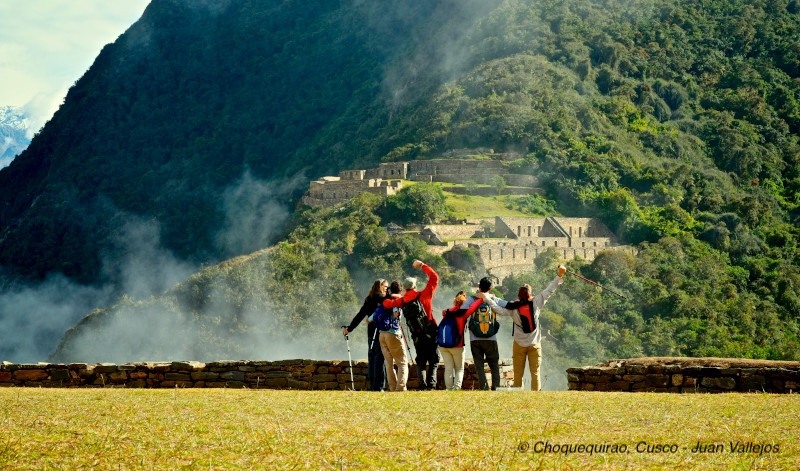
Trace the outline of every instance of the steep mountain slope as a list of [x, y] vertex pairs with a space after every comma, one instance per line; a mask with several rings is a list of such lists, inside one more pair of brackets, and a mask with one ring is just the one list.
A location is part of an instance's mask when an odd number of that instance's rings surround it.
[[[800, 0], [729, 1], [647, 0], [544, 0], [384, 2], [199, 2], [157, 0], [120, 40], [104, 49], [92, 68], [71, 91], [63, 107], [23, 154], [0, 173], [0, 266], [36, 278], [56, 270], [83, 281], [97, 281], [127, 248], [116, 237], [131, 216], [157, 222], [164, 245], [182, 258], [209, 263], [247, 250], [219, 235], [237, 204], [230, 187], [243, 179], [269, 180], [271, 200], [288, 199], [299, 187], [278, 180], [312, 177], [385, 161], [427, 158], [460, 147], [487, 147], [521, 154], [511, 165], [516, 172], [534, 174], [543, 187], [546, 204], [569, 216], [598, 216], [626, 242], [639, 245], [638, 258], [602, 257], [586, 269], [591, 277], [631, 292], [631, 303], [617, 304], [575, 287], [575, 298], [547, 316], [556, 335], [580, 358], [594, 361], [598, 355], [685, 354], [796, 358], [800, 355], [800, 104]], [[401, 276], [409, 257], [425, 254], [412, 240], [389, 237], [374, 220], [378, 205], [355, 206], [356, 223], [343, 213], [297, 214], [277, 247], [281, 276], [261, 273], [253, 278], [277, 276], [268, 295], [294, 306], [292, 323], [303, 324], [318, 316], [331, 326], [342, 313], [304, 311], [305, 296], [354, 299], [351, 277]], [[210, 317], [234, 333], [245, 325], [226, 323], [228, 309], [203, 300], [200, 307], [180, 306], [177, 316]], [[339, 284], [309, 294], [302, 286], [327, 274]], [[211, 301], [221, 291], [198, 285], [192, 296]], [[284, 219], [262, 218], [283, 230]], [[91, 333], [73, 332], [69, 339], [91, 338]], [[82, 325], [101, 325], [99, 315]], [[77, 351], [67, 341], [61, 352]], [[281, 294], [284, 282], [295, 291]]]
[[441, 81], [436, 75], [436, 57], [420, 54], [441, 35], [450, 34], [457, 25], [468, 27], [477, 10], [490, 8], [495, 2], [372, 2], [281, 1], [197, 2], [182, 0], [156, 0], [147, 8], [142, 18], [114, 43], [104, 48], [89, 71], [70, 90], [64, 104], [24, 154], [0, 175], [0, 265], [26, 277], [39, 278], [56, 271], [83, 282], [98, 281], [104, 263], [114, 263], [116, 231], [130, 215], [159, 220], [164, 245], [183, 258], [202, 262], [236, 254], [219, 242], [217, 233], [225, 218], [219, 203], [219, 194], [248, 171], [257, 179], [271, 179], [305, 173], [309, 177], [334, 172], [356, 160], [376, 160], [389, 144], [377, 141], [376, 134], [400, 108], [409, 106], [424, 92]]

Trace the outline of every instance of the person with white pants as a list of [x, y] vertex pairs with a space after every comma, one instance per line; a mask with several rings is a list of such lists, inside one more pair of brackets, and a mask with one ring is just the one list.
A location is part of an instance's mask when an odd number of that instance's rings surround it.
[[439, 351], [445, 367], [444, 376], [446, 389], [451, 390], [456, 390], [461, 389], [463, 380], [464, 370], [464, 332], [467, 320], [472, 313], [482, 304], [482, 300], [477, 300], [467, 309], [461, 309], [467, 298], [466, 294], [461, 290], [455, 297], [453, 306], [443, 311], [443, 318], [449, 316], [454, 316], [459, 341], [455, 346], [446, 347], [439, 344]]

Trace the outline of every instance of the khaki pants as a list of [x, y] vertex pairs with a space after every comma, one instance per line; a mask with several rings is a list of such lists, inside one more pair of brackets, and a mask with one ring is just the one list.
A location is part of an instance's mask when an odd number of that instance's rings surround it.
[[526, 359], [528, 362], [531, 375], [531, 391], [540, 391], [540, 376], [541, 354], [541, 345], [532, 345], [528, 347], [523, 347], [519, 345], [514, 340], [512, 354], [514, 374], [514, 387], [521, 387], [524, 374]]
[[[385, 362], [386, 375], [389, 387], [389, 391], [405, 391], [408, 374], [408, 360], [402, 336], [393, 333], [382, 331], [379, 338], [381, 348]], [[394, 369], [394, 365], [397, 365], [397, 373]]]

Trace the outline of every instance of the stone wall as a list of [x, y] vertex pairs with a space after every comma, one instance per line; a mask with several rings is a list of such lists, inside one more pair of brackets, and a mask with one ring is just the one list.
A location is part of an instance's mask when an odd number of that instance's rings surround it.
[[478, 238], [484, 231], [482, 224], [466, 223], [468, 224], [428, 225], [424, 227], [431, 229], [443, 239], [465, 239]]
[[[351, 389], [351, 379], [348, 361], [284, 360], [280, 361], [224, 361], [205, 363], [191, 361], [179, 362], [152, 362], [117, 364], [102, 363], [96, 364], [13, 364], [5, 362], [0, 366], [0, 387], [127, 388], [241, 388], [264, 389], [339, 390]], [[353, 380], [356, 390], [366, 390], [367, 363], [363, 361], [353, 362]], [[478, 383], [473, 362], [466, 362], [463, 389], [477, 389]], [[408, 388], [415, 388], [418, 384], [415, 366], [409, 365]], [[510, 360], [502, 360], [502, 376], [508, 381], [511, 377]], [[438, 371], [438, 388], [444, 389], [444, 366], [440, 365]]]
[[[494, 277], [500, 282], [505, 278], [516, 273], [527, 272], [533, 270], [533, 263], [536, 257], [547, 250], [555, 250], [560, 260], [567, 261], [579, 258], [586, 260], [594, 260], [601, 251], [621, 251], [635, 254], [635, 249], [630, 246], [619, 246], [609, 247], [605, 246], [589, 247], [564, 247], [564, 240], [555, 238], [540, 238], [537, 245], [529, 244], [521, 244], [514, 241], [503, 242], [496, 239], [481, 239], [478, 247], [467, 244], [477, 250], [484, 265], [490, 275]], [[455, 242], [451, 245], [463, 245], [463, 243]]]
[[430, 160], [417, 160], [408, 162], [408, 179], [425, 182], [439, 182], [464, 184], [470, 182], [486, 185], [494, 185], [494, 177], [498, 175], [502, 176], [507, 185], [531, 188], [538, 186], [538, 179], [532, 175], [516, 174], [509, 173], [503, 161], [484, 159], [434, 159]]
[[301, 199], [302, 204], [314, 207], [325, 206], [331, 206], [345, 203], [354, 197], [362, 193], [367, 192], [376, 194], [383, 198], [396, 194], [402, 187], [402, 180], [394, 180], [390, 181], [379, 179], [368, 179], [364, 180], [354, 179], [335, 179], [330, 177], [326, 180], [312, 181], [308, 191]]
[[[463, 184], [471, 181], [480, 184], [493, 185], [493, 178], [498, 175], [502, 176], [509, 187], [503, 191], [507, 194], [527, 194], [535, 192], [538, 185], [538, 179], [531, 175], [509, 174], [505, 164], [502, 160], [484, 159], [434, 159], [399, 162], [380, 163], [377, 167], [364, 170], [345, 170], [340, 172], [338, 177], [325, 176], [311, 182], [308, 191], [301, 199], [301, 203], [311, 206], [332, 206], [344, 203], [351, 198], [363, 192], [369, 192], [377, 194], [384, 198], [394, 194], [402, 188], [402, 181], [406, 179], [423, 182], [445, 182]], [[484, 188], [480, 191], [494, 190]]]
[[779, 393], [797, 393], [800, 389], [800, 362], [715, 358], [649, 358], [613, 360], [595, 366], [567, 369], [569, 390], [592, 391], [655, 392], [687, 393], [756, 392]]

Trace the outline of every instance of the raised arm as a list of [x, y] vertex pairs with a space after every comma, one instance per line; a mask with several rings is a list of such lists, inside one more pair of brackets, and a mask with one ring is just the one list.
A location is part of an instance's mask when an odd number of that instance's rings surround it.
[[439, 277], [435, 270], [431, 267], [423, 262], [419, 262], [418, 268], [419, 268], [425, 273], [428, 278], [425, 288], [422, 291], [424, 297], [426, 295], [431, 298], [439, 283]]
[[535, 296], [534, 301], [534, 306], [540, 309], [542, 308], [549, 298], [557, 289], [564, 281], [562, 277], [557, 276], [552, 280], [544, 290]]
[[484, 300], [492, 309], [496, 314], [506, 316], [512, 316], [513, 310], [500, 306], [493, 296], [489, 295], [485, 295]]

